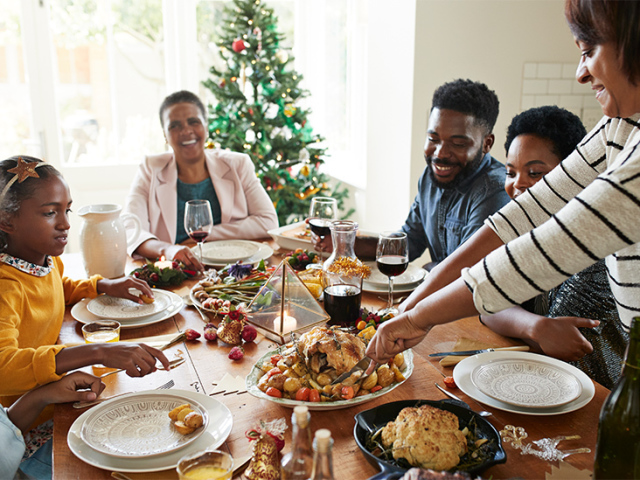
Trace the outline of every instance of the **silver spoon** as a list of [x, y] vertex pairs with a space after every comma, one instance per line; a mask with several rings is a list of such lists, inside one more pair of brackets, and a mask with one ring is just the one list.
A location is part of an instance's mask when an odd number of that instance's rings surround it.
[[187, 306], [192, 306], [196, 308], [202, 319], [205, 323], [210, 323], [210, 319], [199, 305], [193, 301], [190, 295], [191, 294], [187, 294], [182, 296], [182, 298], [184, 302]]
[[[441, 387], [437, 382], [434, 382], [434, 385], [442, 392], [446, 395], [453, 399], [461, 402], [464, 403], [459, 397]], [[477, 412], [473, 412], [479, 415], [484, 417], [493, 415], [492, 414], [492, 413], [488, 411], [481, 411]]]

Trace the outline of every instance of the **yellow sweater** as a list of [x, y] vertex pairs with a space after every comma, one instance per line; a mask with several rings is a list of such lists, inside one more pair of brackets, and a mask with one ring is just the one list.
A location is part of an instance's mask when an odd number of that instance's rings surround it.
[[56, 374], [56, 355], [64, 346], [56, 344], [61, 328], [65, 311], [65, 304], [73, 304], [86, 297], [93, 298], [97, 296], [97, 282], [101, 277], [95, 276], [88, 280], [72, 280], [63, 276], [63, 263], [58, 257], [54, 257], [52, 271], [44, 276], [31, 275], [0, 261], [0, 402], [7, 407], [20, 395], [40, 385], [58, 380], [62, 377]]

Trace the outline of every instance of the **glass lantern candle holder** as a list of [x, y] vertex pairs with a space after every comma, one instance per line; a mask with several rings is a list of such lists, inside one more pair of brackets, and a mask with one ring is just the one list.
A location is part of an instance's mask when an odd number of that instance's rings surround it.
[[319, 304], [312, 293], [298, 276], [286, 259], [279, 265], [266, 283], [259, 291], [247, 308], [247, 321], [254, 326], [266, 337], [276, 342], [283, 344], [289, 341], [292, 333], [301, 333], [317, 325], [323, 324], [330, 318]]

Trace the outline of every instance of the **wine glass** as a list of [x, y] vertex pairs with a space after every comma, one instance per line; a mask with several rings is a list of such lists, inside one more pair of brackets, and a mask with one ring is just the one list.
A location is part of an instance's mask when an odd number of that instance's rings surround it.
[[186, 202], [184, 221], [184, 227], [186, 232], [193, 240], [197, 242], [199, 249], [199, 260], [202, 264], [202, 244], [211, 232], [213, 225], [213, 217], [210, 202], [207, 200], [191, 200]]
[[[336, 199], [328, 197], [319, 197], [321, 196], [312, 198], [309, 213], [308, 222], [311, 230], [323, 241], [325, 237], [331, 233], [330, 228], [331, 222], [337, 219], [337, 212], [338, 208]], [[319, 252], [322, 256], [323, 251]]]
[[379, 237], [376, 252], [376, 259], [378, 270], [389, 278], [388, 302], [387, 307], [378, 313], [382, 315], [390, 313], [397, 315], [398, 309], [393, 306], [393, 281], [394, 277], [400, 275], [406, 271], [409, 262], [408, 251], [408, 242], [406, 233], [402, 232], [383, 232]]

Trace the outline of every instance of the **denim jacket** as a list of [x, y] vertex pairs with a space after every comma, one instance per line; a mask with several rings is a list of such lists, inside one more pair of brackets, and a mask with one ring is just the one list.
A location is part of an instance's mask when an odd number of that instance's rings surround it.
[[506, 171], [505, 166], [487, 153], [475, 168], [470, 171], [464, 172], [465, 178], [453, 188], [443, 188], [435, 185], [427, 165], [419, 181], [418, 191], [408, 216], [402, 229], [408, 236], [410, 262], [417, 258], [428, 248], [432, 261], [438, 263], [443, 260], [483, 225], [485, 219], [511, 200], [504, 189]]

